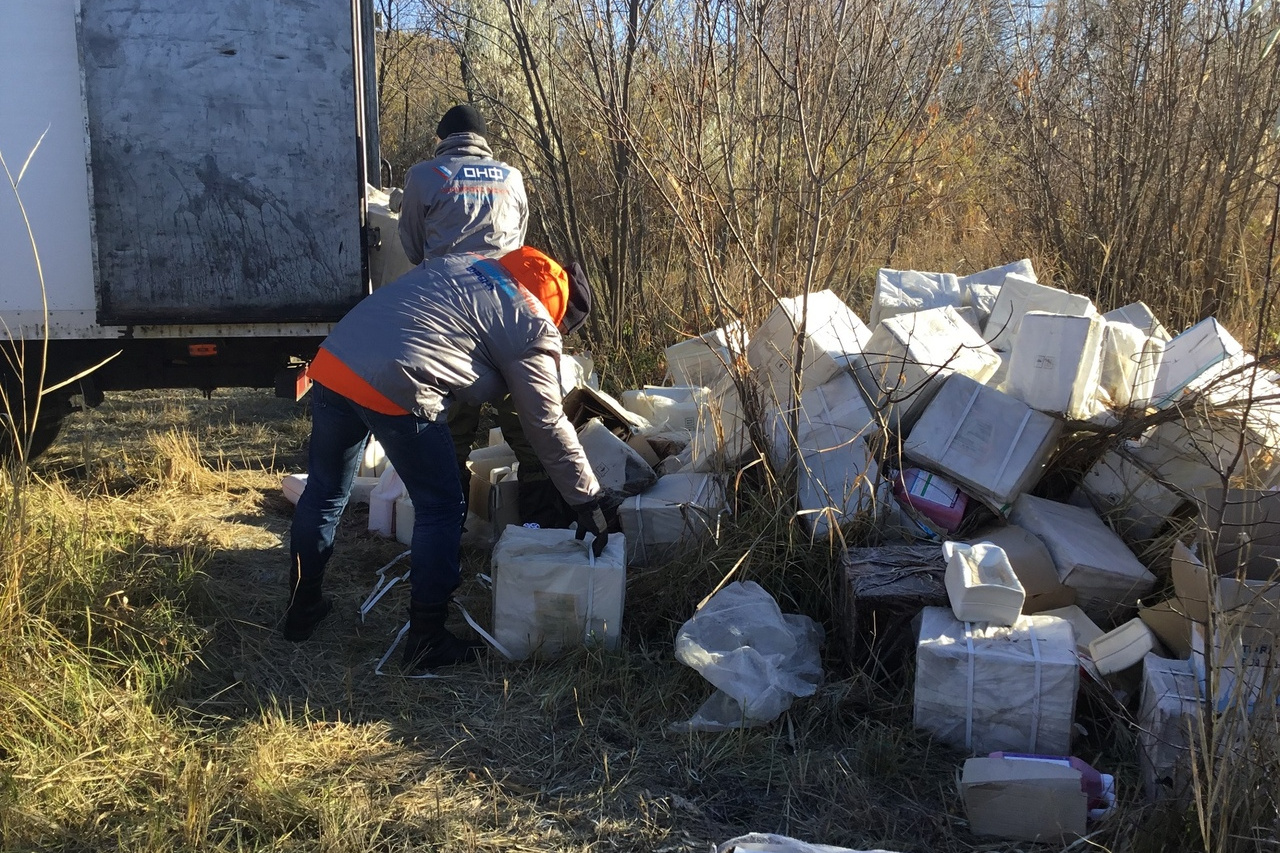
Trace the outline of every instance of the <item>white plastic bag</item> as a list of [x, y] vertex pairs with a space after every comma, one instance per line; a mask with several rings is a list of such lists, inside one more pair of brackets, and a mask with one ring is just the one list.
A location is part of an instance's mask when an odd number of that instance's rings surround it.
[[856, 851], [849, 848], [804, 842], [787, 836], [762, 833], [751, 833], [728, 840], [716, 847], [715, 853], [893, 853], [882, 849], [862, 851]]
[[677, 727], [685, 730], [718, 731], [770, 723], [790, 707], [794, 697], [813, 695], [822, 677], [819, 649], [824, 634], [820, 626], [806, 615], [782, 614], [775, 600], [759, 585], [751, 581], [730, 583], [718, 592], [680, 628], [674, 649], [677, 659], [695, 669], [718, 689], [689, 721]]

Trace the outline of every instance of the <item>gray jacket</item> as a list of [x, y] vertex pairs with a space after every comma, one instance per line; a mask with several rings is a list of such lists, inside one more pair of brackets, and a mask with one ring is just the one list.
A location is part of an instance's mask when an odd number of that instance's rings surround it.
[[472, 254], [430, 259], [362, 300], [336, 326], [321, 346], [392, 402], [426, 420], [441, 420], [450, 405], [495, 402], [510, 393], [526, 436], [554, 484], [570, 505], [580, 505], [596, 497], [601, 488], [579, 443], [576, 431], [563, 413], [559, 375], [561, 337], [545, 307], [495, 262]]
[[492, 158], [492, 152], [484, 137], [473, 133], [452, 134], [439, 143], [434, 158], [414, 165], [406, 175], [399, 225], [399, 236], [408, 259], [415, 265], [428, 258], [463, 252], [498, 255], [523, 245], [527, 222], [528, 206], [522, 175], [517, 169]]

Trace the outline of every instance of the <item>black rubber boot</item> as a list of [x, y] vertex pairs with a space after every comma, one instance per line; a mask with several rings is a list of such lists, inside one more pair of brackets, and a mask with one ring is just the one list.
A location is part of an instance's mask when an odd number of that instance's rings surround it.
[[285, 639], [294, 642], [304, 641], [311, 637], [318, 625], [332, 609], [332, 601], [321, 594], [322, 577], [297, 580], [291, 584], [290, 602], [286, 614], [282, 634]]
[[409, 671], [418, 672], [477, 660], [483, 655], [484, 647], [481, 643], [467, 642], [449, 632], [445, 627], [448, 603], [429, 605], [410, 601], [410, 628], [406, 635], [402, 664], [403, 668]]

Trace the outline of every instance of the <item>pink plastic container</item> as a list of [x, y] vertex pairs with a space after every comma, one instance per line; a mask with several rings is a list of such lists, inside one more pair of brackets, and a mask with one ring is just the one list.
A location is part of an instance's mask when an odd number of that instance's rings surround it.
[[907, 504], [949, 533], [954, 532], [961, 522], [969, 497], [950, 481], [938, 475], [916, 468], [906, 468], [894, 479], [893, 488], [895, 497], [901, 502]]

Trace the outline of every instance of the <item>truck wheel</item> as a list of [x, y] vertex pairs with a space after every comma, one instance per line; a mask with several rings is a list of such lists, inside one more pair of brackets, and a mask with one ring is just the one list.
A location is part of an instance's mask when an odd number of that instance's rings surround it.
[[[26, 461], [31, 462], [45, 452], [53, 444], [60, 432], [66, 416], [72, 409], [69, 396], [61, 395], [54, 395], [46, 398], [41, 407], [40, 415], [31, 432]], [[7, 462], [18, 457], [19, 443], [27, 440], [25, 426], [21, 423], [15, 430], [13, 421], [8, 412], [0, 412], [0, 462]], [[21, 418], [21, 412], [14, 412]]]

